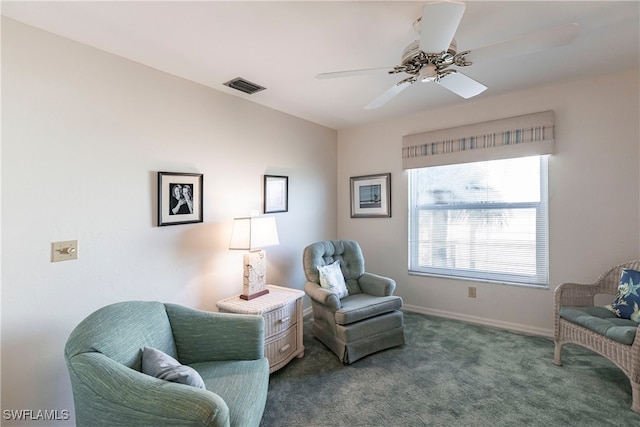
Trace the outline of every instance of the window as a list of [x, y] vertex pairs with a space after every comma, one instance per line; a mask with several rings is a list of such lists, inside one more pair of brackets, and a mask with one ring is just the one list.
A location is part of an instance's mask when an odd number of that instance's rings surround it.
[[544, 287], [548, 286], [547, 155], [412, 169], [409, 172], [409, 269], [410, 273]]

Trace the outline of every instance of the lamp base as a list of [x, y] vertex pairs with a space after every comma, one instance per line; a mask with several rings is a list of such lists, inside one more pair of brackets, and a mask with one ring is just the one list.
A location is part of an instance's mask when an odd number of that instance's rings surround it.
[[246, 295], [242, 294], [240, 295], [240, 299], [245, 300], [251, 300], [258, 297], [265, 295], [269, 293], [269, 289], [265, 289], [263, 290], [250, 295]]
[[243, 290], [241, 298], [245, 300], [250, 300], [266, 294], [269, 292], [266, 288], [265, 271], [266, 273], [266, 254], [264, 250], [260, 249], [258, 250], [253, 250], [245, 254], [243, 258], [244, 265], [243, 284]]

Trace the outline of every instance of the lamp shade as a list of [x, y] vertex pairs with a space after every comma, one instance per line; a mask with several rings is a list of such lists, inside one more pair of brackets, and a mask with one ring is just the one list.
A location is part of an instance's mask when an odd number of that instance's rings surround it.
[[229, 249], [246, 250], [252, 250], [263, 247], [278, 245], [279, 243], [275, 218], [266, 216], [263, 217], [258, 216], [252, 217], [235, 218], [234, 221]]

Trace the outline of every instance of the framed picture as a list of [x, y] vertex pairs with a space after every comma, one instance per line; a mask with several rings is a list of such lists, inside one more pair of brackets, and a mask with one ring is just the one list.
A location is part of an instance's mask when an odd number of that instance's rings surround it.
[[288, 210], [288, 176], [264, 175], [264, 214], [268, 213], [287, 212]]
[[163, 226], [203, 222], [203, 174], [187, 173], [158, 172], [158, 226]]
[[351, 177], [351, 218], [391, 217], [391, 173], [383, 174]]

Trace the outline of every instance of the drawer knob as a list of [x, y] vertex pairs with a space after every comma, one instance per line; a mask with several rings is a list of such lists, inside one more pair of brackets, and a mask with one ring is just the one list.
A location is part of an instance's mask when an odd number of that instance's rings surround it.
[[290, 317], [291, 316], [287, 316], [285, 317], [284, 317], [280, 319], [279, 320], [280, 323], [285, 323], [289, 321]]
[[290, 344], [286, 344], [286, 345], [281, 348], [280, 348], [279, 352], [282, 353], [286, 352], [290, 347]]

